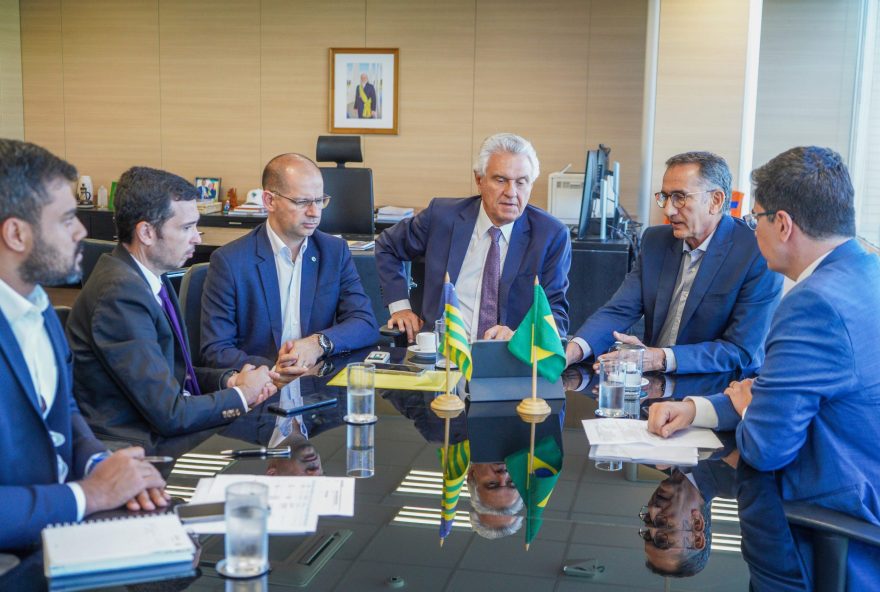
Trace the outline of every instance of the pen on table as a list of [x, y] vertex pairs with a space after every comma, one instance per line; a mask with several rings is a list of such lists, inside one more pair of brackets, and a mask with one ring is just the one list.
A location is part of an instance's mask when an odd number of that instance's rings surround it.
[[229, 456], [237, 458], [244, 457], [289, 457], [291, 452], [291, 447], [289, 446], [278, 448], [270, 448], [262, 447], [254, 449], [235, 449], [223, 450], [220, 454], [224, 456]]
[[146, 456], [142, 459], [147, 462], [159, 464], [164, 463], [169, 463], [174, 461], [174, 458], [170, 456]]
[[333, 398], [306, 405], [289, 410], [284, 411], [289, 415], [298, 415], [316, 409], [336, 405], [338, 401], [337, 398]]

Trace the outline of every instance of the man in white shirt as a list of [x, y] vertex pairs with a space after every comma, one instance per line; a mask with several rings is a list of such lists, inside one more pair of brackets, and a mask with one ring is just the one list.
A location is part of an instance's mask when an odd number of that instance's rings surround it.
[[59, 322], [41, 285], [76, 282], [81, 272], [81, 242], [87, 232], [76, 217], [76, 203], [71, 186], [77, 177], [76, 168], [36, 145], [12, 140], [0, 140], [0, 380], [3, 411], [0, 418], [0, 550], [19, 550], [38, 544], [41, 530], [49, 523], [72, 522], [98, 511], [116, 508], [125, 502], [132, 511], [167, 505], [162, 476], [145, 460], [142, 448], [126, 448], [111, 454], [94, 436], [81, 416], [71, 394], [70, 353]]
[[[556, 218], [528, 203], [532, 187], [540, 172], [536, 151], [527, 140], [514, 134], [500, 133], [486, 138], [474, 164], [474, 176], [480, 195], [462, 199], [435, 198], [424, 210], [383, 232], [376, 242], [376, 260], [384, 301], [392, 315], [388, 325], [406, 333], [410, 342], [426, 322], [429, 331], [434, 331], [434, 321], [442, 317], [442, 288], [446, 272], [455, 287], [469, 339], [509, 339], [531, 305], [536, 276], [544, 289], [560, 334], [565, 335], [568, 329], [568, 305], [566, 295], [571, 258], [570, 230]], [[425, 274], [420, 316], [412, 309], [404, 263], [424, 257]]]
[[102, 255], [72, 310], [67, 329], [76, 362], [74, 391], [85, 418], [102, 439], [156, 443], [159, 438], [175, 436], [229, 423], [276, 391], [272, 381], [277, 376], [264, 366], [256, 368], [252, 365], [222, 369], [203, 368], [192, 364], [188, 339], [173, 287], [163, 274], [183, 266], [201, 240], [198, 231], [197, 191], [191, 183], [172, 173], [145, 167], [134, 167], [121, 175], [115, 199], [119, 244], [112, 253]]

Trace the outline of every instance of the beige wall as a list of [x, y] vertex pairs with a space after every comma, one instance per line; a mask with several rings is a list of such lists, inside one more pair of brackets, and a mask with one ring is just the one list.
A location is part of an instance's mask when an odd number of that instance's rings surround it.
[[639, 167], [646, 0], [446, 0], [152, 0], [20, 0], [25, 137], [67, 157], [98, 185], [107, 185], [127, 167], [138, 164], [162, 167], [187, 177], [222, 176], [224, 189], [235, 185], [240, 192], [258, 186], [262, 164], [277, 153], [293, 150], [312, 156], [317, 136], [328, 133], [328, 47], [398, 47], [400, 51], [399, 135], [364, 137], [365, 165], [374, 169], [376, 204], [425, 205], [432, 196], [461, 196], [475, 191], [470, 171], [473, 154], [483, 137], [498, 130], [519, 132], [534, 141], [544, 171], [533, 192], [534, 204], [546, 205], [547, 175], [571, 162], [574, 170], [582, 170], [585, 151], [601, 142], [612, 147], [612, 157], [622, 163], [623, 205], [634, 212]]
[[19, 6], [18, 0], [0, 0], [0, 138], [24, 139], [21, 53]]

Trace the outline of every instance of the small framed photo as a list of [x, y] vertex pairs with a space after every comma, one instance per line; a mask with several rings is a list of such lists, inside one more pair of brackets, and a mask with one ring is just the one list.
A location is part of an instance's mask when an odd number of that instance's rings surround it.
[[378, 134], [398, 134], [398, 91], [399, 49], [330, 48], [330, 133]]
[[205, 177], [195, 177], [195, 185], [199, 193], [199, 201], [217, 201], [221, 195], [220, 191], [221, 187], [221, 178]]

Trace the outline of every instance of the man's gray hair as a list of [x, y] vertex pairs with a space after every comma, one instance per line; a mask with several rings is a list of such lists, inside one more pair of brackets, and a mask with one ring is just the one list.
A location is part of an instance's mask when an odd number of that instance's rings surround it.
[[524, 154], [530, 162], [532, 171], [529, 180], [533, 183], [538, 177], [540, 173], [540, 165], [535, 149], [529, 141], [522, 137], [512, 133], [497, 133], [485, 139], [475, 160], [473, 170], [480, 178], [485, 176], [489, 158], [494, 154], [501, 153]]
[[475, 533], [480, 536], [487, 539], [496, 539], [505, 537], [516, 533], [521, 528], [523, 520], [523, 516], [516, 516], [514, 520], [509, 525], [498, 527], [490, 527], [483, 525], [481, 520], [480, 515], [477, 511], [470, 511], [470, 518], [471, 525]]
[[732, 176], [728, 164], [723, 157], [707, 151], [693, 151], [674, 155], [665, 162], [667, 168], [681, 165], [698, 164], [701, 178], [713, 188], [720, 188], [724, 193], [724, 200], [722, 211], [725, 215], [729, 213], [732, 190]]
[[523, 502], [521, 497], [517, 497], [516, 502], [505, 508], [499, 509], [490, 507], [484, 504], [480, 498], [476, 487], [472, 479], [467, 479], [467, 486], [470, 497], [470, 502], [474, 510], [480, 514], [497, 515], [502, 516], [518, 514], [523, 509]]

